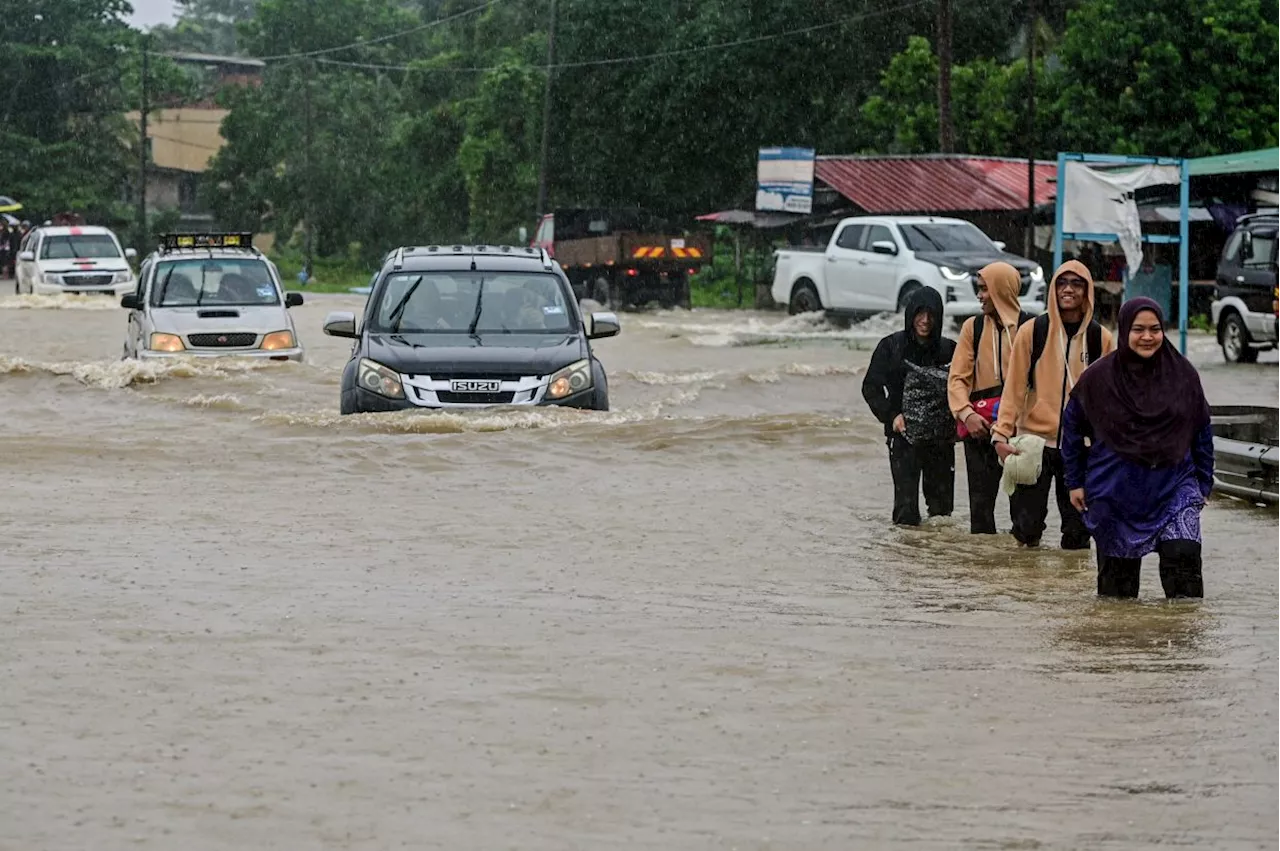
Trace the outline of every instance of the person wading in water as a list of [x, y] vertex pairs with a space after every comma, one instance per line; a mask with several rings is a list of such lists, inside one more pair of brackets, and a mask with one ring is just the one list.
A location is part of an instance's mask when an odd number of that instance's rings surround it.
[[1070, 498], [1097, 542], [1098, 596], [1137, 597], [1142, 556], [1158, 551], [1161, 583], [1166, 597], [1203, 597], [1200, 514], [1213, 486], [1214, 452], [1209, 408], [1197, 370], [1166, 340], [1163, 313], [1154, 300], [1139, 297], [1125, 303], [1118, 314], [1119, 348], [1083, 373], [1064, 412], [1062, 452]]
[[989, 439], [1012, 354], [1013, 341], [1020, 325], [1033, 318], [1031, 314], [1023, 312], [1019, 303], [1020, 275], [1014, 267], [1004, 262], [995, 262], [980, 270], [975, 281], [975, 288], [983, 308], [982, 315], [966, 320], [962, 327], [948, 377], [948, 398], [951, 411], [963, 430], [965, 462], [970, 506], [970, 529], [973, 534], [996, 534], [995, 508], [1002, 472], [1000, 461]]
[[1110, 332], [1092, 319], [1094, 295], [1092, 278], [1086, 266], [1073, 260], [1063, 263], [1056, 272], [1048, 289], [1048, 312], [1021, 327], [1016, 335], [996, 423], [992, 430], [992, 441], [1002, 461], [1019, 451], [1007, 442], [1017, 434], [1032, 434], [1044, 439], [1045, 447], [1039, 479], [1033, 484], [1018, 486], [1011, 498], [1013, 536], [1023, 546], [1038, 547], [1046, 525], [1050, 487], [1054, 485], [1061, 522], [1061, 547], [1066, 550], [1087, 550], [1090, 546], [1090, 535], [1078, 512], [1070, 503], [1059, 445], [1061, 434], [1061, 417], [1068, 395], [1088, 366], [1115, 348]]
[[[873, 354], [862, 384], [862, 393], [870, 409], [884, 427], [894, 485], [893, 524], [915, 526], [921, 523], [919, 504], [921, 478], [929, 516], [949, 516], [954, 508], [955, 428], [946, 404], [945, 371], [954, 354], [955, 342], [942, 336], [943, 302], [937, 290], [922, 286], [907, 297], [903, 329], [880, 340]], [[914, 382], [923, 392], [906, 394], [914, 399], [924, 397], [917, 410], [904, 410], [904, 390]], [[928, 377], [920, 378], [927, 370], [939, 371], [935, 400], [930, 395]]]

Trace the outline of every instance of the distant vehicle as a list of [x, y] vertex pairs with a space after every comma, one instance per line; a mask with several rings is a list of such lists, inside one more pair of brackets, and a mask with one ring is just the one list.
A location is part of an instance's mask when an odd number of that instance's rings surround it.
[[305, 355], [287, 309], [304, 303], [301, 293], [285, 293], [276, 266], [252, 245], [252, 233], [177, 233], [163, 235], [161, 247], [142, 262], [136, 290], [121, 297], [121, 306], [130, 310], [124, 348], [124, 358], [239, 357], [302, 361]]
[[136, 280], [128, 261], [137, 257], [134, 248], [123, 249], [117, 236], [108, 228], [96, 226], [40, 226], [31, 230], [22, 241], [15, 266], [15, 291], [19, 294], [103, 294], [116, 296], [136, 289]]
[[406, 247], [394, 251], [375, 278], [360, 322], [352, 312], [331, 312], [324, 321], [325, 334], [356, 340], [341, 378], [340, 413], [346, 414], [414, 409], [473, 408], [497, 405], [535, 406], [551, 405], [608, 411], [609, 407], [607, 376], [589, 341], [619, 334], [618, 318], [611, 312], [581, 313], [564, 270], [543, 250], [524, 247], [478, 245]]
[[989, 262], [1004, 261], [1017, 268], [1021, 276], [1020, 298], [1025, 311], [1043, 313], [1045, 286], [1043, 270], [1037, 263], [1010, 253], [970, 222], [955, 218], [866, 216], [842, 219], [825, 248], [776, 250], [776, 264], [771, 296], [777, 304], [787, 305], [791, 314], [824, 311], [831, 317], [860, 318], [882, 312], [902, 311], [910, 292], [921, 287], [932, 287], [942, 295], [946, 315], [961, 318], [980, 314], [981, 308], [974, 285], [974, 275]]
[[615, 310], [657, 302], [663, 307], [690, 306], [690, 277], [711, 259], [711, 243], [705, 235], [689, 234], [668, 225], [651, 214], [637, 210], [564, 208], [542, 217], [532, 243], [533, 247], [543, 249], [561, 265], [571, 284], [576, 298], [590, 298]]
[[1280, 292], [1277, 288], [1277, 232], [1278, 218], [1276, 213], [1260, 213], [1242, 217], [1225, 245], [1217, 267], [1215, 293], [1211, 308], [1211, 315], [1225, 360], [1231, 363], [1255, 363], [1260, 351], [1276, 349], [1280, 330]]
[[1214, 490], [1254, 502], [1274, 504], [1280, 501], [1280, 458], [1277, 433], [1278, 411], [1276, 407], [1254, 406], [1213, 406], [1211, 410], [1211, 425], [1214, 435]]

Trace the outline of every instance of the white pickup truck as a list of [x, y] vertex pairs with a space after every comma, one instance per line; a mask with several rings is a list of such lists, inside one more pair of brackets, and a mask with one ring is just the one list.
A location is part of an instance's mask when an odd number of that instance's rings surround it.
[[973, 275], [987, 264], [1001, 259], [1019, 270], [1021, 277], [1020, 297], [1024, 309], [1035, 314], [1044, 311], [1045, 283], [1042, 267], [1032, 261], [1007, 252], [972, 223], [956, 218], [867, 216], [844, 219], [838, 224], [826, 248], [777, 250], [772, 296], [776, 303], [787, 305], [791, 314], [820, 311], [837, 318], [860, 318], [883, 312], [901, 311], [910, 292], [920, 286], [934, 287], [942, 296], [947, 317], [962, 318], [982, 312], [973, 284]]

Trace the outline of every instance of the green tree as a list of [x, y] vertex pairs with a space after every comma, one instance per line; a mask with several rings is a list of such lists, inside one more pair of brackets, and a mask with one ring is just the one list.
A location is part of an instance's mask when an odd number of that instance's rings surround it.
[[251, 19], [259, 0], [176, 0], [179, 8], [177, 19], [172, 26], [160, 25], [151, 29], [159, 50], [197, 52], [218, 55], [239, 55], [243, 53], [236, 26]]
[[1063, 149], [1174, 156], [1201, 156], [1277, 145], [1277, 91], [1278, 37], [1276, 3], [1257, 0], [1192, 0], [1154, 5], [1144, 0], [1090, 0], [1071, 14], [1061, 49], [1062, 70], [1058, 108], [1062, 116], [1060, 141]]
[[5, 28], [0, 50], [0, 78], [6, 82], [0, 98], [0, 171], [5, 183], [1, 191], [22, 201], [36, 215], [47, 215], [64, 210], [74, 210], [115, 225], [121, 219], [125, 175], [129, 160], [129, 128], [123, 116], [129, 95], [122, 81], [130, 52], [136, 48], [136, 35], [122, 20], [128, 8], [124, 0], [64, 0], [55, 4], [36, 0], [10, 0], [3, 14]]

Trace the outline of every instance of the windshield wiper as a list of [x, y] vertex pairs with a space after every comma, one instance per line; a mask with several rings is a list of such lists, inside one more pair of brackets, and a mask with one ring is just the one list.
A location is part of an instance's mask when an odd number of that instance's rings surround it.
[[479, 283], [477, 294], [475, 311], [468, 332], [470, 336], [475, 337], [477, 328], [482, 313], [483, 301], [482, 302], [485, 279], [481, 277]]
[[164, 299], [167, 292], [167, 288], [171, 277], [176, 269], [176, 264], [172, 264], [161, 284], [160, 290], [158, 295], [152, 303], [158, 306], [164, 306]]
[[942, 244], [927, 234], [924, 230], [917, 226], [910, 226], [913, 231], [934, 246], [937, 250], [942, 251], [946, 250]]
[[394, 307], [388, 317], [390, 324], [390, 331], [394, 333], [399, 331], [402, 316], [408, 302], [422, 281], [424, 276], [419, 275], [407, 289], [404, 294]]

